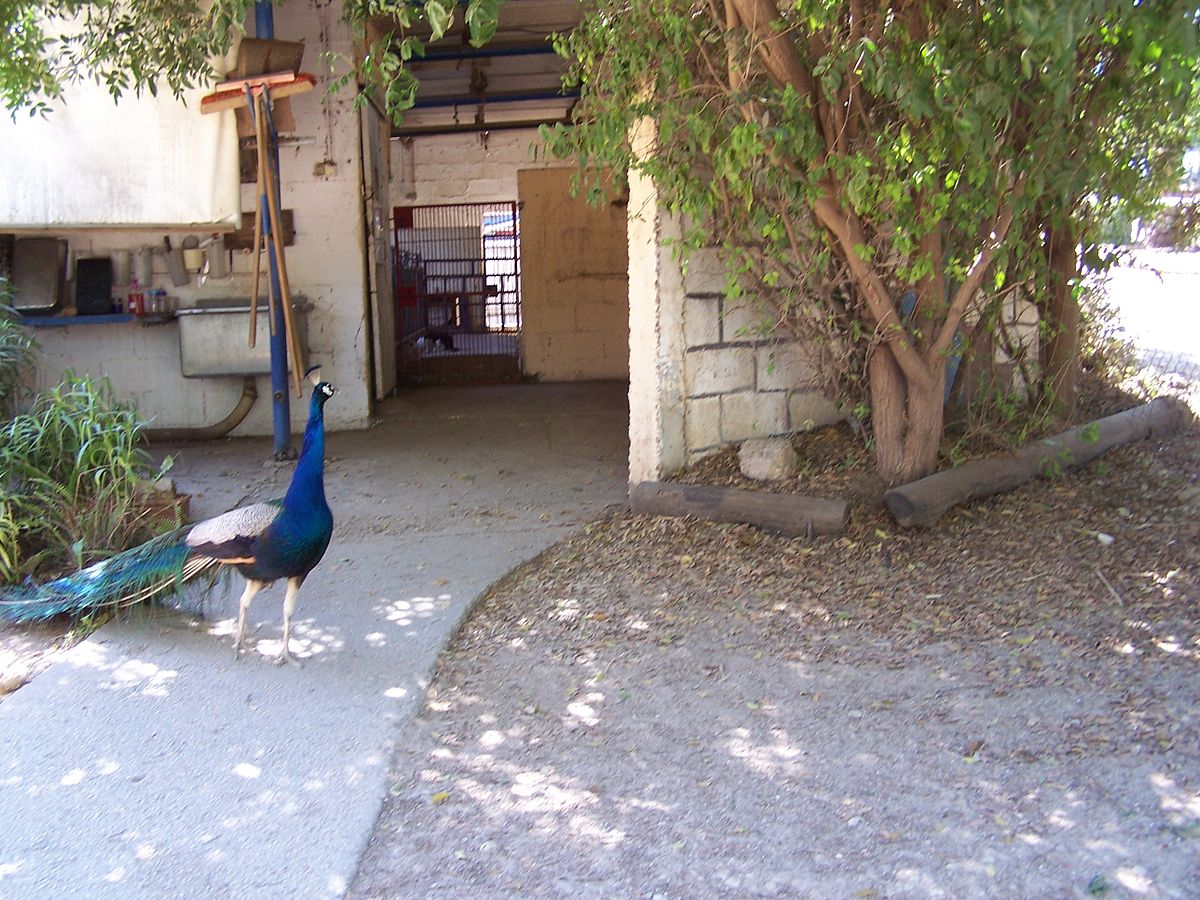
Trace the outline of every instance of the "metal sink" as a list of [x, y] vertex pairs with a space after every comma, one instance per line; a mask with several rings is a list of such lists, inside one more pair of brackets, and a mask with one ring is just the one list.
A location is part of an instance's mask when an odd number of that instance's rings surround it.
[[[267, 305], [262, 300], [257, 308], [257, 330], [256, 347], [250, 348], [248, 344], [249, 297], [199, 300], [195, 307], [178, 309], [181, 372], [186, 377], [266, 375], [270, 373], [270, 336]], [[300, 347], [307, 352], [306, 314], [310, 306], [302, 297], [294, 297], [293, 306]]]

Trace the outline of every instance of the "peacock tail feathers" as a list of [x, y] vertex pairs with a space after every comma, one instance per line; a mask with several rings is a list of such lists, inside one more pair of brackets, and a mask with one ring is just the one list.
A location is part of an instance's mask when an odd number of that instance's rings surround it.
[[39, 586], [22, 586], [0, 589], [0, 618], [18, 621], [46, 619], [59, 614], [93, 612], [105, 609], [119, 609], [156, 597], [179, 593], [185, 584], [218, 564], [216, 559], [192, 556], [186, 540], [188, 525], [155, 537], [147, 542], [71, 574]]

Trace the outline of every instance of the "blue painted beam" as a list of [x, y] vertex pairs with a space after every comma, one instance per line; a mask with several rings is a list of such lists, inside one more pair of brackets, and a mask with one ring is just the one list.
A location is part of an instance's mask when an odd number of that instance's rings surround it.
[[548, 44], [543, 45], [516, 47], [486, 47], [476, 50], [428, 50], [425, 55], [412, 58], [411, 65], [417, 66], [425, 62], [450, 61], [458, 61], [474, 59], [529, 56], [556, 55], [554, 48]]
[[536, 101], [578, 99], [581, 93], [578, 89], [563, 91], [554, 91], [499, 94], [486, 94], [482, 97], [469, 95], [456, 97], [417, 99], [412, 108], [419, 109], [485, 105], [501, 103], [512, 103]]
[[[270, 338], [272, 412], [274, 445], [273, 454], [276, 459], [290, 459], [296, 455], [291, 443], [290, 407], [288, 378], [286, 329], [278, 265], [270, 235], [270, 217], [267, 211], [267, 199], [265, 194], [258, 198], [262, 212], [264, 238], [268, 248], [270, 289], [275, 302], [274, 330]], [[259, 39], [274, 39], [273, 4], [268, 0], [255, 3], [255, 33]], [[271, 166], [275, 172], [279, 172], [278, 146], [272, 138], [268, 147]]]

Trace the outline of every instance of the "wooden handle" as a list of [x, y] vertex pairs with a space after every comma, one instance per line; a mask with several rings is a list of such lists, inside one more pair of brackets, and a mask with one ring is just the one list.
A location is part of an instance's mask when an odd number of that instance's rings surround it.
[[[287, 272], [282, 233], [282, 222], [277, 195], [278, 185], [277, 175], [270, 163], [270, 157], [266, 150], [264, 141], [260, 156], [261, 164], [265, 163], [264, 168], [272, 244], [274, 248], [286, 337], [292, 360], [292, 375], [297, 398], [303, 397], [302, 374], [304, 364], [297, 333]], [[260, 94], [257, 99], [259, 119], [262, 129], [266, 128], [266, 102]]]
[[[270, 224], [267, 219], [269, 212], [266, 201], [268, 160], [267, 139], [268, 130], [260, 95], [255, 97], [254, 118], [256, 130], [257, 174], [258, 179], [257, 184], [258, 194], [256, 200], [260, 228], [269, 228]], [[276, 328], [275, 315], [275, 295], [268, 285], [267, 295], [268, 303], [268, 323], [270, 335], [274, 336]], [[265, 234], [260, 233], [259, 238], [263, 245], [262, 249], [266, 251]]]
[[[263, 177], [261, 163], [262, 154], [260, 149], [259, 154], [259, 164], [257, 168], [257, 183], [256, 187], [254, 233], [252, 246], [253, 260], [253, 270], [249, 325], [249, 347], [253, 349], [256, 345], [257, 313], [261, 267], [262, 217], [262, 195]], [[256, 133], [256, 141], [260, 139]]]

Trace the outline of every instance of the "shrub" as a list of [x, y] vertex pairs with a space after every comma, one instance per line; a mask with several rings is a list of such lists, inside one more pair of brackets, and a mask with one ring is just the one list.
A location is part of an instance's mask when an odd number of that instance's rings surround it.
[[28, 411], [14, 416], [0, 427], [0, 479], [5, 489], [0, 506], [0, 581], [15, 581], [30, 574], [79, 566], [134, 545], [152, 534], [156, 523], [147, 510], [148, 481], [163, 476], [171, 460], [156, 470], [142, 447], [144, 425], [132, 406], [115, 400], [110, 382], [68, 373], [60, 385], [37, 395]]
[[11, 298], [7, 280], [0, 276], [0, 419], [6, 419], [14, 413], [19, 402], [25, 377], [32, 368], [37, 345], [28, 330], [21, 326], [15, 312], [8, 304]]

